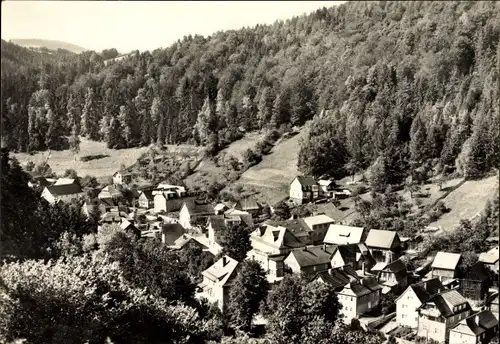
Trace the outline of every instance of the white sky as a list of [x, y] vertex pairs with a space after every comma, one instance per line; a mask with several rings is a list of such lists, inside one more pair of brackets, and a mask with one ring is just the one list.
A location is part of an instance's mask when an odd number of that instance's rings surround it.
[[270, 24], [279, 19], [286, 19], [305, 13], [309, 13], [324, 6], [328, 8], [346, 1], [234, 1], [230, 2], [218, 1], [165, 1], [161, 2], [137, 1], [12, 1], [2, 1], [1, 30], [1, 38], [7, 40], [12, 39], [29, 38], [59, 40], [78, 45], [88, 49], [99, 51], [108, 48], [115, 48], [122, 52], [127, 52], [135, 49], [148, 50], [168, 46], [185, 35], [192, 34], [210, 35], [220, 30], [235, 29], [248, 26], [252, 27], [258, 24]]

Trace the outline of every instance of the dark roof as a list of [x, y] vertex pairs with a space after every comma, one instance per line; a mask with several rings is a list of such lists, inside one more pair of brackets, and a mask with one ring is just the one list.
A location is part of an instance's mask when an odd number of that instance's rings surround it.
[[336, 248], [335, 252], [336, 254], [338, 250], [339, 251], [341, 255], [343, 260], [347, 263], [348, 262], [356, 262], [357, 257], [356, 253], [360, 252], [359, 248], [357, 244], [352, 244], [350, 245], [341, 245]]
[[328, 246], [325, 247], [321, 246], [311, 246], [292, 250], [289, 255], [293, 255], [297, 261], [300, 267], [304, 267], [325, 264], [330, 263], [331, 257], [334, 251], [334, 247]]
[[178, 223], [170, 223], [168, 224], [164, 224], [162, 227], [162, 234], [164, 235], [165, 239], [165, 244], [169, 245], [170, 246], [174, 245], [175, 241], [179, 238], [184, 234], [185, 234], [185, 230], [183, 226]]
[[407, 276], [407, 271], [405, 263], [399, 259], [398, 259], [387, 265], [387, 266], [382, 270], [386, 272], [388, 271], [394, 273], [397, 280], [399, 280], [404, 277]]
[[350, 288], [356, 296], [361, 296], [366, 295], [378, 290], [382, 289], [382, 286], [378, 283], [376, 279], [372, 277], [367, 277], [369, 278], [364, 278], [360, 280], [350, 283]]
[[206, 221], [210, 223], [215, 233], [219, 233], [224, 231], [226, 229], [226, 225], [224, 215], [211, 215], [213, 216], [209, 216], [208, 220]]
[[99, 205], [104, 205], [106, 207], [112, 207], [114, 206], [114, 202], [113, 199], [109, 198], [103, 198], [99, 199]]
[[[498, 321], [490, 310], [484, 310], [472, 315], [462, 321], [461, 323], [465, 322], [472, 332], [473, 331], [476, 335], [479, 335], [486, 331], [491, 329], [495, 326], [498, 325]], [[476, 323], [476, 316], [478, 320], [478, 323]]]
[[274, 226], [281, 226], [286, 228], [296, 236], [299, 237], [309, 235], [310, 230], [302, 218], [298, 218], [300, 219], [293, 219], [282, 221], [269, 221], [265, 222], [267, 223]]
[[69, 195], [74, 194], [82, 193], [82, 189], [81, 188], [78, 184], [74, 183], [73, 184], [57, 185], [48, 186], [46, 187], [51, 194], [57, 196]]
[[482, 262], [476, 262], [475, 264], [468, 268], [463, 277], [462, 278], [466, 280], [479, 281], [486, 281], [490, 278], [489, 277]]
[[[469, 304], [463, 296], [455, 289], [447, 290], [443, 292], [432, 296], [425, 302], [428, 303], [433, 302], [441, 314], [443, 316], [447, 318], [463, 311], [471, 309]], [[465, 304], [466, 305], [465, 309], [462, 309], [455, 312], [448, 306], [448, 303], [454, 306]], [[419, 309], [422, 309], [426, 304], [420, 306]]]
[[45, 177], [40, 175], [35, 175], [37, 176], [33, 176], [31, 180], [32, 184], [37, 183], [41, 186], [47, 186], [53, 184], [49, 182]]
[[316, 181], [315, 180], [312, 176], [298, 176], [296, 177], [302, 186], [310, 186], [317, 185]]
[[[208, 215], [215, 214], [214, 208], [213, 204], [206, 203], [196, 200], [187, 200], [183, 203], [185, 203], [191, 215]], [[168, 210], [168, 206], [167, 204], [167, 208]]]
[[428, 300], [431, 296], [440, 292], [444, 288], [439, 278], [434, 278], [429, 280], [419, 282], [410, 286], [420, 301], [422, 303]]
[[154, 197], [152, 193], [153, 193], [153, 190], [149, 189], [144, 189], [146, 190], [140, 190], [139, 193], [139, 198], [141, 194], [145, 194], [144, 195], [148, 201], [149, 199], [150, 201], [154, 199]]

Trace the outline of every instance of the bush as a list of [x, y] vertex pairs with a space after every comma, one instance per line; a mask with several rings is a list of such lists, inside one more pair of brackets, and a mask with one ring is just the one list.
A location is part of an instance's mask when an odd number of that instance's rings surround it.
[[367, 188], [363, 185], [357, 185], [352, 191], [352, 196], [354, 196], [366, 193], [367, 192]]
[[262, 160], [262, 157], [252, 150], [251, 149], [247, 149], [243, 155], [244, 163], [247, 167], [248, 168], [257, 164]]

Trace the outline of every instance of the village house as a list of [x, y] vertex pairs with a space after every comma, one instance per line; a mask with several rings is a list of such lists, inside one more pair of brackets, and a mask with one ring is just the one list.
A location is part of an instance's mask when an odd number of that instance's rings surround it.
[[372, 268], [371, 272], [376, 274], [379, 282], [383, 285], [384, 288], [382, 292], [386, 294], [390, 292], [394, 293], [398, 293], [402, 291], [407, 287], [408, 283], [408, 274], [407, 269], [405, 264], [402, 260], [398, 259], [386, 265], [383, 263], [378, 263]]
[[247, 259], [252, 259], [258, 262], [265, 271], [270, 282], [273, 282], [280, 279], [284, 276], [284, 259], [291, 250], [297, 248], [304, 247], [304, 244], [290, 232], [287, 228], [279, 226], [277, 227], [266, 224], [259, 227], [251, 233], [250, 238], [252, 248], [247, 254]]
[[224, 231], [225, 231], [232, 225], [228, 225], [223, 215], [212, 215], [208, 217], [207, 224], [207, 234], [209, 246], [210, 249], [217, 254], [222, 250], [221, 244]]
[[151, 190], [140, 190], [139, 193], [138, 201], [138, 205], [140, 208], [147, 209], [154, 207], [154, 200], [153, 191]]
[[449, 343], [452, 344], [485, 344], [490, 343], [492, 339], [498, 336], [498, 320], [489, 310], [483, 310], [464, 319], [457, 324], [454, 328], [450, 330]]
[[460, 292], [464, 297], [473, 301], [480, 301], [484, 299], [488, 292], [490, 285], [490, 279], [486, 270], [482, 262], [477, 262], [468, 268], [460, 277]]
[[311, 202], [319, 198], [319, 187], [315, 180], [312, 176], [296, 176], [290, 185], [290, 189], [289, 196], [291, 201], [299, 205]]
[[312, 281], [317, 281], [330, 284], [333, 288], [338, 297], [339, 302], [342, 306], [341, 312], [344, 316], [344, 322], [349, 323], [353, 318], [358, 318], [363, 314], [367, 313], [375, 309], [380, 303], [382, 286], [379, 285], [375, 278], [371, 277], [360, 277], [350, 265], [338, 268], [334, 268], [327, 271], [320, 272], [314, 277]]
[[161, 184], [160, 182], [155, 190], [162, 191], [167, 194], [169, 198], [176, 198], [174, 197], [181, 198], [185, 196], [186, 196], [186, 191], [185, 187], [181, 186], [173, 185], [163, 182]]
[[341, 245], [359, 244], [365, 241], [366, 232], [363, 227], [358, 227], [336, 224], [331, 224], [328, 229], [324, 238], [324, 242], [328, 244]]
[[179, 212], [179, 223], [185, 228], [189, 229], [197, 225], [205, 225], [207, 220], [209, 216], [215, 214], [213, 204], [208, 204], [204, 202], [195, 200], [186, 200], [183, 204]]
[[418, 321], [417, 336], [432, 339], [440, 343], [448, 342], [450, 329], [462, 320], [468, 317], [471, 313], [471, 307], [465, 298], [456, 290], [446, 290], [438, 294], [433, 295], [418, 308], [419, 317]]
[[197, 247], [201, 249], [202, 251], [206, 251], [209, 252], [209, 249], [207, 245], [206, 247], [206, 241], [204, 240], [199, 240], [206, 237], [202, 236], [195, 236], [188, 234], [184, 234], [179, 237], [179, 238], [175, 240], [174, 244], [169, 246], [169, 248], [180, 250], [187, 249], [193, 247]]
[[122, 192], [117, 188], [111, 185], [108, 185], [102, 189], [98, 195], [98, 198], [104, 200], [104, 199], [113, 200], [122, 197]]
[[225, 255], [206, 270], [202, 272], [203, 280], [198, 286], [203, 290], [200, 296], [206, 298], [209, 302], [216, 303], [217, 307], [222, 311], [224, 311], [228, 302], [230, 289], [236, 275], [236, 269], [239, 263], [234, 259], [226, 255]]
[[223, 203], [219, 203], [214, 206], [214, 211], [216, 215], [218, 215], [222, 214], [226, 211], [230, 209], [230, 208], [227, 204]]
[[177, 240], [181, 237], [186, 233], [185, 229], [178, 223], [166, 223], [161, 226], [161, 237], [162, 243], [163, 243], [168, 246], [175, 246]]
[[399, 258], [401, 254], [401, 243], [399, 237], [397, 233], [393, 231], [379, 230], [371, 229], [368, 234], [365, 243], [375, 261], [385, 263], [387, 264]]
[[74, 200], [79, 200], [84, 196], [84, 192], [78, 183], [73, 183], [69, 184], [57, 185], [46, 186], [43, 190], [41, 197], [47, 200], [50, 204], [54, 204], [59, 201], [66, 202], [70, 202]]
[[252, 215], [248, 212], [233, 208], [227, 210], [223, 213], [225, 220], [226, 218], [226, 223], [237, 226], [239, 225], [243, 225], [249, 227], [253, 226], [253, 219]]
[[114, 173], [112, 177], [114, 186], [115, 185], [119, 185], [128, 184], [131, 182], [132, 176], [130, 173], [122, 171], [118, 171]]
[[341, 312], [344, 316], [344, 322], [350, 324], [352, 319], [358, 318], [362, 315], [371, 311], [377, 307], [380, 303], [382, 286], [377, 281], [375, 278], [366, 277], [358, 280], [353, 279], [340, 291], [337, 294], [339, 302], [342, 306]]
[[282, 221], [278, 221], [268, 220], [265, 223], [270, 225], [280, 227], [278, 226], [284, 227], [294, 235], [298, 239], [305, 245], [309, 245], [313, 244], [311, 239], [309, 227], [306, 224], [302, 218], [295, 217], [290, 219]]
[[235, 205], [234, 204], [234, 209], [246, 212], [250, 214], [254, 217], [259, 216], [262, 210], [262, 206], [254, 199], [250, 197], [248, 197], [237, 201]]
[[363, 244], [352, 244], [346, 245], [336, 246], [334, 253], [332, 256], [331, 264], [333, 268], [349, 265], [356, 269], [363, 269], [370, 270], [375, 264], [375, 262], [371, 256], [370, 252], [366, 248]]
[[457, 277], [458, 270], [457, 269], [461, 256], [460, 254], [444, 252], [441, 251], [437, 253], [431, 266], [431, 277], [437, 277], [445, 284]]
[[311, 275], [321, 271], [326, 271], [331, 268], [331, 257], [334, 251], [335, 247], [324, 245], [318, 246], [305, 246], [301, 248], [293, 249], [286, 257], [283, 262], [284, 264], [285, 271], [288, 270], [292, 273], [298, 274], [303, 273]]
[[320, 196], [327, 198], [332, 198], [334, 197], [335, 183], [333, 180], [323, 180], [323, 179], [318, 181], [319, 191]]
[[163, 191], [153, 190], [154, 207], [153, 210], [155, 213], [166, 212], [168, 213], [173, 212], [177, 212], [181, 209], [184, 202], [190, 202], [195, 200], [195, 197], [175, 198], [172, 197], [172, 194], [165, 194]]
[[486, 252], [481, 253], [478, 260], [484, 264], [489, 269], [497, 274], [499, 273], [499, 263], [500, 257], [499, 246], [497, 246]]
[[334, 224], [335, 222], [333, 219], [323, 214], [319, 215], [311, 216], [303, 218], [304, 223], [305, 223], [309, 230], [309, 235], [311, 239], [312, 243], [316, 244], [323, 243], [326, 233], [330, 225]]
[[428, 280], [419, 282], [411, 285], [396, 299], [396, 319], [399, 326], [407, 326], [416, 329], [418, 326], [418, 308], [422, 306], [423, 303], [430, 299], [431, 296], [440, 292], [444, 289], [439, 278], [434, 278]]
[[115, 204], [113, 200], [111, 199], [98, 199], [97, 206], [98, 209], [100, 214], [104, 214], [112, 210], [113, 207], [115, 207]]
[[138, 238], [140, 238], [141, 234], [141, 231], [130, 221], [126, 219], [122, 219], [120, 226], [121, 229], [126, 232], [134, 235]]

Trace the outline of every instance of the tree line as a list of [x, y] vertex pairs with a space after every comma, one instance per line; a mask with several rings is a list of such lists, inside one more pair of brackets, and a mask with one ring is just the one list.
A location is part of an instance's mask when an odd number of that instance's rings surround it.
[[[498, 78], [499, 5], [495, 2], [394, 2], [364, 3], [360, 2], [341, 5], [273, 24], [220, 32], [208, 37], [187, 36], [165, 49], [132, 53], [121, 61], [104, 63], [106, 59], [116, 55], [112, 49], [99, 53], [91, 51], [76, 55], [60, 54], [35, 56], [35, 52], [2, 41], [2, 112], [3, 139], [10, 148], [20, 151], [57, 149], [69, 146], [78, 151], [79, 137], [105, 141], [111, 149], [142, 145], [187, 142], [208, 145], [214, 152], [240, 137], [242, 131], [299, 125], [319, 114], [299, 156], [301, 171], [317, 174], [351, 173], [376, 163], [379, 169], [393, 169], [386, 178], [398, 180], [410, 166], [415, 169], [427, 164], [457, 167], [468, 175], [475, 175], [498, 163], [498, 90], [495, 86]], [[314, 162], [326, 156], [324, 167], [316, 167]]]

